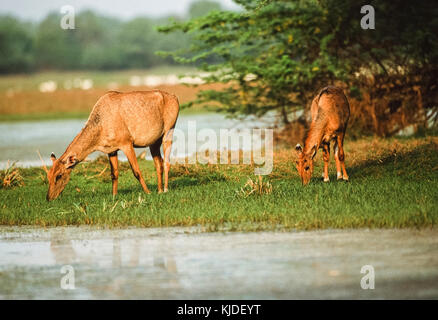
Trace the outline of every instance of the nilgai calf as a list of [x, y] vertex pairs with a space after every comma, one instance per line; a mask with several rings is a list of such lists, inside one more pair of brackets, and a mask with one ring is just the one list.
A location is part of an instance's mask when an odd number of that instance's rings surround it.
[[164, 192], [168, 191], [168, 175], [170, 167], [170, 156], [173, 133], [179, 111], [178, 99], [174, 95], [158, 90], [152, 91], [137, 91], [124, 93], [112, 91], [106, 94], [99, 99], [93, 108], [85, 126], [69, 145], [63, 155], [57, 159], [52, 152], [51, 158], [53, 162], [51, 170], [47, 172], [49, 187], [46, 199], [49, 201], [57, 198], [64, 189], [69, 180], [72, 169], [94, 151], [100, 151], [108, 154], [111, 169], [112, 183], [112, 193], [117, 195], [118, 177], [118, 159], [117, 154], [120, 149], [124, 152], [128, 159], [134, 175], [138, 180], [146, 193], [150, 193], [141, 174], [134, 149], [134, 147], [149, 147], [153, 158], [157, 174], [158, 186], [158, 192], [162, 192], [163, 161], [160, 150], [161, 145], [163, 145], [164, 159]]
[[345, 168], [343, 143], [348, 121], [350, 114], [350, 110], [349, 103], [341, 88], [333, 86], [327, 86], [320, 91], [313, 100], [311, 107], [311, 125], [305, 140], [304, 148], [298, 143], [295, 148], [298, 155], [297, 166], [296, 166], [302, 181], [303, 185], [309, 184], [313, 171], [313, 160], [319, 148], [323, 148], [323, 155], [324, 165], [323, 176], [324, 182], [329, 182], [328, 167], [330, 152], [330, 141], [334, 141], [335, 158], [338, 180], [342, 179], [348, 181], [348, 176]]

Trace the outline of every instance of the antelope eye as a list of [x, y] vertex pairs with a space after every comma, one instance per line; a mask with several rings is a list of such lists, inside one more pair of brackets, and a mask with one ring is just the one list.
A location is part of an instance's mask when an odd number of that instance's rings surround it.
[[62, 176], [62, 174], [58, 174], [60, 175], [57, 175], [55, 179], [56, 179], [57, 182]]
[[297, 166], [299, 163], [299, 161], [296, 161]]
[[306, 166], [305, 169], [307, 171], [311, 168], [308, 166]]

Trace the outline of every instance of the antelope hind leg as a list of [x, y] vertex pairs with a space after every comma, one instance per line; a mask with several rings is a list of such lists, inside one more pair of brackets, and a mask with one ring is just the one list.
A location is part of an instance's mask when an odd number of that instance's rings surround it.
[[130, 146], [127, 146], [122, 149], [125, 154], [127, 157], [134, 175], [136, 178], [140, 183], [144, 191], [144, 192], [149, 194], [150, 192], [148, 188], [145, 183], [140, 171], [133, 145], [128, 145]]
[[168, 192], [168, 178], [170, 167], [170, 156], [174, 129], [173, 128], [168, 131], [165, 134], [163, 138], [163, 142], [164, 162], [164, 192]]

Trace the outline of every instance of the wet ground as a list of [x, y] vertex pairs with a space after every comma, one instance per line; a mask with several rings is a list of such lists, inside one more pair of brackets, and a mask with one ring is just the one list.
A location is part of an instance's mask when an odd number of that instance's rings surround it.
[[[201, 233], [195, 228], [101, 230], [87, 227], [34, 228], [20, 227], [0, 227], [0, 299], [300, 299], [304, 298], [329, 299], [365, 299], [438, 298], [438, 230], [363, 230], [291, 232], [225, 233]], [[366, 287], [372, 283], [370, 269], [360, 273], [365, 264], [374, 268], [374, 289], [361, 289], [361, 278]], [[75, 289], [62, 289], [72, 284], [73, 272]]]

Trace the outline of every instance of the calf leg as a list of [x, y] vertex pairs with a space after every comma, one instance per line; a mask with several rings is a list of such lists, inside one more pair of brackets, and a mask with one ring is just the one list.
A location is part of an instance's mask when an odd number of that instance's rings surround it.
[[164, 192], [168, 192], [168, 176], [170, 168], [170, 157], [172, 142], [173, 136], [173, 132], [174, 128], [172, 128], [164, 134], [163, 138], [163, 142], [164, 162]]
[[323, 159], [324, 163], [323, 176], [324, 182], [329, 182], [328, 168], [330, 155], [330, 143], [324, 143], [323, 146]]
[[108, 154], [111, 169], [112, 187], [112, 194], [115, 195], [117, 194], [118, 190], [118, 174], [119, 176], [118, 167], [118, 160], [117, 151], [112, 153]]
[[134, 175], [140, 183], [144, 191], [144, 192], [149, 194], [150, 192], [145, 183], [140, 171], [133, 145], [125, 146], [122, 150], [125, 154], [127, 157]]
[[156, 170], [157, 176], [157, 180], [158, 192], [161, 193], [163, 192], [162, 184], [163, 166], [163, 160], [161, 156], [161, 153], [160, 148], [162, 143], [162, 139], [159, 139], [159, 140], [149, 147], [153, 158]]
[[345, 156], [343, 146], [344, 134], [340, 134], [337, 138], [339, 152], [338, 150], [338, 156], [342, 171], [343, 177], [342, 175], [343, 180], [348, 181], [349, 179], [348, 175], [346, 171], [345, 162]]
[[341, 180], [343, 176], [342, 177], [341, 167], [341, 163], [339, 159], [339, 148], [337, 140], [336, 140], [334, 144], [334, 154], [336, 165], [337, 176], [337, 180]]

